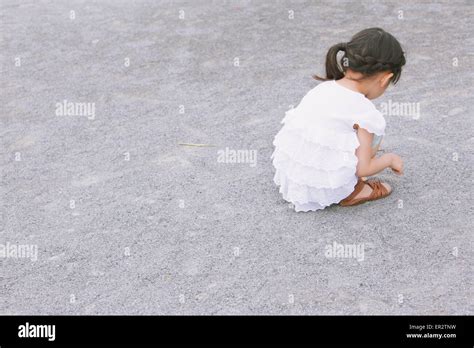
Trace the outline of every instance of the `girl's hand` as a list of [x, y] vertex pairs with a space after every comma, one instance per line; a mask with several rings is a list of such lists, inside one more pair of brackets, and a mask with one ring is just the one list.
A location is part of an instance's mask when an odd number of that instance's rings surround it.
[[403, 161], [400, 156], [399, 156], [395, 154], [391, 154], [391, 160], [390, 167], [394, 172], [395, 174], [399, 175], [403, 175]]

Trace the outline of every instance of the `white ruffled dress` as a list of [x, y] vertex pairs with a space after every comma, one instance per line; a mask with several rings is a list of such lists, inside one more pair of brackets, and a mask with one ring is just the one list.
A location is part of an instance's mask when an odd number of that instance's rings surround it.
[[276, 136], [273, 143], [275, 150], [272, 156], [274, 166], [276, 170], [274, 181], [280, 187], [279, 191], [286, 201], [293, 203], [296, 211], [312, 211], [323, 209], [331, 204], [338, 203], [352, 192], [357, 182], [356, 170], [357, 160], [355, 152], [359, 145], [357, 134], [353, 127], [356, 124], [377, 136], [383, 136], [385, 129], [385, 119], [370, 100], [363, 95], [340, 85], [335, 81], [328, 81], [320, 84], [308, 92], [297, 107], [288, 111], [282, 121], [283, 126]]

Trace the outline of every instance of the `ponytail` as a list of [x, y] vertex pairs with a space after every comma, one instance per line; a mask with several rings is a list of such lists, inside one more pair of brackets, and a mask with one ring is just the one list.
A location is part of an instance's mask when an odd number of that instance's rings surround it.
[[[335, 45], [330, 48], [326, 56], [326, 62], [325, 66], [326, 74], [326, 79], [313, 74], [313, 78], [321, 81], [334, 80], [338, 80], [344, 77], [345, 69], [350, 69], [365, 76], [370, 76], [379, 72], [388, 71], [394, 74], [390, 81], [394, 84], [398, 81], [401, 75], [402, 68], [406, 62], [404, 53], [398, 40], [389, 33], [380, 28], [370, 28], [361, 31], [353, 36], [348, 43], [340, 43]], [[336, 58], [339, 51], [343, 51], [344, 55], [341, 57], [343, 64]]]
[[344, 73], [342, 69], [341, 71], [340, 65], [337, 59], [337, 55], [340, 50], [345, 52], [346, 48], [346, 43], [339, 43], [332, 46], [329, 50], [326, 56], [326, 61], [325, 65], [326, 71], [326, 78], [315, 75], [312, 76], [317, 80], [323, 81], [332, 80], [338, 80], [344, 77]]

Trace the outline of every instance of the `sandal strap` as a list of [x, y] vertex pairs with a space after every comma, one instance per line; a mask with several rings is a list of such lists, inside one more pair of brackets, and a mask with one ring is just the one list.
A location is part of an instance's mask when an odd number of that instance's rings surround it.
[[365, 183], [363, 180], [359, 179], [358, 180], [354, 188], [354, 190], [351, 194], [341, 201], [342, 202], [348, 202], [350, 201], [361, 192], [365, 185]]
[[381, 182], [380, 180], [376, 179], [371, 179], [366, 182], [372, 189], [373, 190], [370, 195], [368, 199], [370, 200], [374, 199], [379, 198], [388, 194], [388, 190], [385, 187]]

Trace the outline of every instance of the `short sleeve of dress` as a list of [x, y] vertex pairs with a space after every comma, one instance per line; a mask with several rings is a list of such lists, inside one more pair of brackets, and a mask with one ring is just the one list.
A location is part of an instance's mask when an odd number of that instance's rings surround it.
[[378, 110], [374, 109], [360, 114], [360, 115], [354, 117], [354, 124], [357, 124], [360, 128], [364, 128], [370, 133], [375, 134], [382, 137], [385, 133], [385, 129], [386, 123], [384, 118], [382, 114]]

